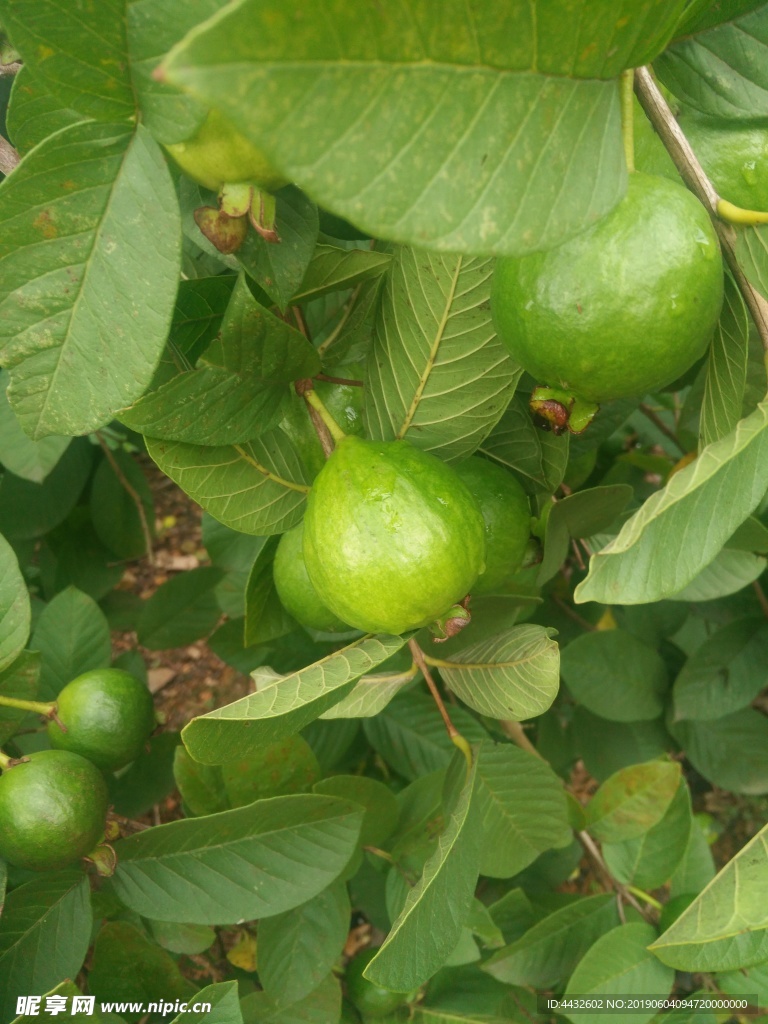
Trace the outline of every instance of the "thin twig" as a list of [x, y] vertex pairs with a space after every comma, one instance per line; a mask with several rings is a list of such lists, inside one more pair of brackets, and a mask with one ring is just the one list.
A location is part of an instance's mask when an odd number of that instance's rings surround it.
[[552, 599], [557, 606], [570, 618], [584, 629], [588, 631], [596, 631], [597, 627], [581, 616], [565, 602], [556, 595], [552, 595]]
[[147, 561], [151, 565], [155, 565], [152, 537], [144, 506], [139, 494], [126, 478], [108, 445], [101, 434], [97, 430], [97, 437], [104, 453], [120, 483], [136, 506], [145, 545]]
[[408, 644], [415, 662], [424, 677], [443, 720], [447, 731], [452, 740], [460, 734], [452, 722], [432, 676], [421, 649], [415, 639], [410, 639]]
[[663, 143], [685, 183], [708, 210], [719, 238], [724, 258], [746, 303], [759, 334], [764, 348], [768, 353], [768, 303], [748, 281], [736, 257], [736, 232], [732, 225], [724, 223], [717, 215], [717, 204], [720, 198], [701, 166], [648, 68], [642, 67], [635, 70], [635, 92], [645, 112]]
[[0, 172], [6, 175], [10, 174], [20, 162], [21, 158], [17, 150], [4, 137], [0, 136]]
[[656, 923], [655, 916], [650, 912], [649, 908], [640, 903], [618, 880], [614, 878], [605, 862], [599, 849], [590, 835], [585, 831], [579, 831], [576, 835], [587, 855], [603, 878], [605, 883], [611, 888], [623, 899], [630, 904], [647, 920]]
[[307, 340], [311, 342], [310, 334], [302, 311], [300, 307], [295, 305], [291, 307], [295, 319], [299, 330]]
[[644, 403], [640, 403], [639, 409], [648, 420], [653, 423], [656, 428], [675, 444], [678, 449], [683, 455], [687, 454], [686, 450], [675, 434], [663, 421], [654, 410]]
[[0, 64], [0, 78], [5, 77], [12, 77], [19, 73], [23, 65], [20, 61], [16, 61], [6, 64]]

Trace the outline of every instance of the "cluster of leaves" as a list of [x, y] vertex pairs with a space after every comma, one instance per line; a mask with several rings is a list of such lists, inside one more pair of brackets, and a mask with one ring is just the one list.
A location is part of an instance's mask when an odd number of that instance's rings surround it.
[[[629, 0], [515, 6], [423, 0], [371, 6], [344, 0], [289, 9], [279, 0], [186, 0], [54, 4], [48, 0], [6, 0], [2, 23], [23, 61], [7, 107], [7, 136], [24, 157], [0, 190], [0, 350], [8, 396], [0, 407], [0, 693], [52, 699], [75, 674], [110, 662], [109, 628], [135, 629], [142, 645], [160, 650], [206, 637], [220, 658], [255, 677], [255, 693], [153, 739], [152, 749], [110, 782], [115, 812], [133, 819], [177, 786], [187, 817], [119, 840], [115, 876], [98, 884], [78, 870], [36, 876], [0, 865], [0, 1016], [12, 1019], [18, 995], [49, 990], [88, 965], [82, 982], [102, 1000], [184, 999], [198, 988], [181, 969], [192, 955], [220, 963], [226, 945], [233, 980], [199, 993], [216, 1005], [207, 1020], [334, 1024], [343, 1012], [338, 970], [353, 908], [388, 936], [367, 974], [381, 986], [417, 994], [404, 1016], [425, 1024], [538, 1018], [535, 992], [664, 994], [701, 985], [768, 1005], [768, 841], [763, 830], [717, 875], [690, 789], [711, 784], [752, 797], [768, 793], [768, 720], [755, 702], [765, 685], [766, 615], [759, 585], [768, 552], [768, 409], [761, 346], [740, 294], [732, 283], [708, 358], [671, 392], [606, 405], [583, 438], [553, 437], [534, 426], [526, 404], [531, 385], [494, 335], [488, 303], [494, 256], [551, 247], [581, 231], [619, 202], [626, 186], [616, 75], [651, 59], [664, 84], [699, 113], [735, 122], [766, 123], [767, 4]], [[278, 536], [299, 522], [323, 451], [291, 382], [320, 374], [364, 385], [316, 383], [345, 428], [381, 440], [403, 438], [451, 463], [477, 453], [515, 472], [530, 494], [544, 558], [500, 593], [473, 601], [471, 626], [438, 649], [419, 635], [443, 687], [457, 697], [450, 718], [475, 750], [469, 775], [409, 658], [406, 637], [316, 634], [301, 628], [278, 603], [270, 569]], [[220, 256], [197, 231], [192, 211], [216, 198], [177, 174], [161, 148], [190, 136], [211, 104], [221, 108], [294, 183], [277, 193], [278, 246], [251, 233], [235, 255]], [[153, 516], [150, 491], [129, 451], [141, 448], [205, 511], [203, 539], [213, 563], [173, 579], [143, 604], [114, 589], [124, 560], [141, 555]], [[750, 284], [768, 296], [768, 233], [741, 227], [735, 246]], [[20, 755], [45, 743], [33, 720], [2, 710], [0, 740]], [[559, 891], [599, 841], [601, 873], [619, 893]], [[584, 807], [563, 788], [579, 758], [600, 786]], [[660, 936], [658, 906], [680, 895], [696, 901]], [[140, 674], [142, 659], [130, 654], [119, 665]]]

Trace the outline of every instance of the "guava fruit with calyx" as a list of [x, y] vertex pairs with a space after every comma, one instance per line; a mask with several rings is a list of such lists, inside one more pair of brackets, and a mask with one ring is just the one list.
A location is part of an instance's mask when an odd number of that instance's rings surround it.
[[112, 668], [100, 668], [87, 671], [68, 683], [59, 693], [56, 703], [58, 721], [67, 728], [65, 732], [55, 720], [50, 721], [47, 728], [49, 740], [54, 748], [71, 751], [86, 758], [105, 771], [115, 771], [133, 761], [143, 750], [150, 735], [157, 725], [152, 696], [145, 685], [127, 672]]
[[350, 627], [326, 607], [318, 595], [307, 573], [303, 552], [303, 523], [283, 534], [276, 551], [273, 566], [273, 575], [276, 589], [281, 602], [285, 608], [300, 624], [319, 631], [328, 632], [350, 632]]
[[496, 331], [514, 359], [542, 385], [564, 389], [592, 403], [649, 393], [675, 380], [704, 353], [718, 319], [723, 296], [723, 269], [718, 241], [707, 212], [688, 190], [667, 179], [633, 172], [629, 179], [627, 194], [611, 213], [585, 232], [554, 249], [518, 258], [498, 259], [492, 285], [491, 308]]
[[16, 866], [37, 871], [52, 870], [66, 867], [92, 851], [104, 834], [108, 797], [107, 785], [102, 774], [94, 764], [77, 754], [60, 750], [42, 750], [29, 755], [27, 760], [5, 770], [0, 777], [0, 857]]
[[247, 182], [269, 191], [275, 191], [287, 184], [286, 180], [277, 172], [263, 152], [238, 131], [225, 115], [213, 107], [195, 134], [186, 141], [170, 144], [165, 147], [183, 172], [199, 184], [217, 193], [225, 184]]
[[371, 948], [359, 953], [350, 961], [345, 970], [345, 984], [348, 998], [360, 1012], [365, 1020], [388, 1016], [400, 1007], [416, 997], [416, 992], [406, 993], [389, 990], [367, 979], [363, 972], [379, 951]]
[[466, 596], [485, 566], [485, 535], [483, 519], [475, 499], [453, 469], [434, 456], [419, 450], [406, 441], [382, 442], [347, 436], [340, 441], [316, 479], [308, 498], [304, 526], [304, 554], [307, 572], [321, 600], [342, 620], [363, 631], [397, 634], [429, 624]]
[[473, 596], [495, 593], [521, 569], [530, 538], [531, 513], [529, 499], [522, 486], [510, 472], [484, 458], [473, 456], [453, 468], [477, 501], [484, 521], [486, 545], [485, 568], [472, 587]]

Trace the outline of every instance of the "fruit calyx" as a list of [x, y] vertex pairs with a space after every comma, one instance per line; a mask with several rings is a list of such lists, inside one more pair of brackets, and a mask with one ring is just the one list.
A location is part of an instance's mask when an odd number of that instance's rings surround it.
[[560, 436], [567, 431], [576, 436], [585, 431], [599, 410], [598, 404], [584, 400], [568, 390], [543, 386], [537, 386], [531, 394], [529, 406], [539, 427]]
[[433, 642], [442, 643], [455, 636], [470, 623], [472, 617], [469, 609], [470, 595], [468, 595], [460, 602], [455, 604], [435, 620], [429, 628], [433, 635]]

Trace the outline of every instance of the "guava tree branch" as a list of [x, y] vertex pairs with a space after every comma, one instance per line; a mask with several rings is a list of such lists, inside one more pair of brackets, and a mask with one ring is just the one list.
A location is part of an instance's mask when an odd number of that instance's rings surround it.
[[647, 66], [636, 69], [634, 78], [635, 92], [640, 103], [668, 152], [684, 182], [709, 211], [719, 238], [724, 258], [746, 303], [760, 336], [764, 349], [768, 354], [768, 303], [749, 283], [737, 259], [735, 245], [737, 236], [734, 228], [720, 219], [717, 214], [718, 195], [712, 183], [706, 175]]
[[7, 64], [0, 64], [0, 77], [14, 77], [21, 69], [23, 64], [19, 61], [15, 61]]
[[17, 150], [5, 138], [0, 135], [0, 171], [7, 176], [19, 164], [21, 157]]

